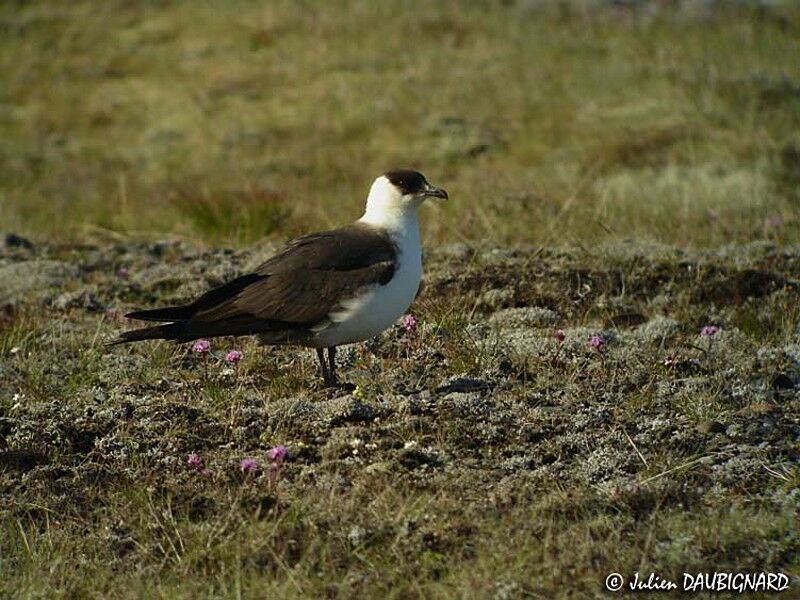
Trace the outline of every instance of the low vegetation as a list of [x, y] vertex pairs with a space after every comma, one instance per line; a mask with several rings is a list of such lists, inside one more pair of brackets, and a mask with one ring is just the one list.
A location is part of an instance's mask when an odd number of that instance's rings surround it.
[[167, 235], [237, 246], [268, 237], [280, 239], [357, 217], [372, 178], [392, 166], [415, 166], [451, 192], [452, 203], [425, 216], [426, 239], [433, 244], [456, 240], [502, 244], [582, 244], [631, 237], [702, 247], [766, 236], [781, 242], [797, 240], [800, 136], [800, 12], [788, 3], [753, 8], [745, 3], [632, 3], [614, 8], [601, 3], [474, 2], [430, 3], [333, 1], [321, 5], [290, 1], [256, 3], [240, 0], [224, 3], [6, 2], [0, 14], [0, 224], [23, 235], [81, 241], [155, 240]]
[[[601, 597], [606, 574], [656, 573], [679, 582], [684, 572], [768, 570], [798, 576], [798, 447], [800, 348], [798, 344], [800, 255], [763, 243], [713, 252], [683, 252], [660, 246], [624, 244], [584, 252], [474, 250], [446, 245], [429, 254], [425, 287], [408, 319], [372, 342], [341, 351], [341, 373], [351, 388], [324, 390], [310, 350], [257, 348], [250, 340], [218, 339], [196, 347], [154, 343], [110, 349], [103, 344], [126, 326], [119, 315], [133, 306], [177, 300], [247, 269], [269, 251], [209, 251], [202, 247], [162, 243], [107, 246], [35, 246], [33, 250], [9, 249], [0, 261], [0, 281], [12, 292], [0, 334], [0, 521], [0, 595], [26, 597], [445, 597]], [[275, 447], [287, 448], [289, 456], [275, 464]]]
[[[0, 9], [0, 232], [0, 288], [0, 598], [600, 598], [608, 573], [650, 573], [681, 583], [683, 572], [783, 572], [799, 590], [800, 286], [800, 12], [788, 3], [625, 2], [236, 2], [5, 2]], [[323, 390], [313, 351], [258, 348], [251, 339], [213, 339], [208, 347], [156, 342], [108, 349], [128, 309], [184, 301], [259, 264], [284, 238], [357, 218], [371, 178], [390, 166], [417, 166], [452, 199], [423, 213], [426, 279], [409, 317], [371, 342], [341, 349], [340, 374], [350, 387]]]

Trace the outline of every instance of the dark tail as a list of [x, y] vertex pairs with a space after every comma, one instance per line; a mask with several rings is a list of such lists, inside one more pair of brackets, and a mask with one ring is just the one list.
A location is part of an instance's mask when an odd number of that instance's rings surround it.
[[153, 339], [163, 339], [180, 343], [198, 339], [225, 336], [253, 335], [268, 332], [273, 333], [283, 331], [286, 335], [298, 328], [294, 324], [264, 320], [245, 314], [221, 321], [184, 321], [169, 323], [122, 333], [117, 340], [112, 341], [108, 345], [114, 345]]
[[184, 327], [184, 323], [171, 323], [162, 325], [129, 331], [120, 334], [119, 338], [106, 344], [111, 346], [133, 342], [155, 339], [164, 339], [176, 341], [182, 341], [182, 334]]
[[159, 308], [155, 309], [135, 311], [124, 315], [128, 318], [147, 321], [168, 321], [173, 322], [190, 320], [197, 308], [191, 305], [185, 305]]
[[151, 327], [129, 331], [107, 345], [114, 345], [153, 339], [164, 339], [177, 342], [186, 342], [201, 338], [234, 335], [249, 335], [282, 328], [292, 328], [292, 325], [261, 320], [247, 313], [219, 321], [211, 321], [195, 320], [196, 315], [232, 299], [248, 285], [265, 277], [254, 273], [242, 276], [207, 292], [190, 304], [137, 311], [126, 314], [128, 318], [147, 321], [161, 321], [166, 323]]
[[190, 304], [145, 310], [135, 311], [127, 314], [126, 317], [138, 320], [172, 322], [188, 321], [196, 314], [214, 307], [233, 298], [249, 285], [265, 277], [254, 273], [237, 278], [207, 292]]

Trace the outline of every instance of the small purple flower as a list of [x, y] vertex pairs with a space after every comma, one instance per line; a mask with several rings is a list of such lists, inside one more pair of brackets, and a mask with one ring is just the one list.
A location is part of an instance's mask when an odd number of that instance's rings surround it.
[[711, 337], [717, 334], [719, 330], [718, 326], [711, 325], [707, 325], [702, 328], [700, 332], [700, 336], [705, 337]]
[[599, 335], [592, 335], [588, 342], [589, 346], [595, 349], [599, 350], [604, 347], [605, 343], [604, 339]]
[[562, 343], [565, 339], [566, 335], [564, 331], [565, 330], [559, 329], [554, 332], [554, 338], [560, 343], [558, 344]]
[[210, 348], [210, 342], [205, 339], [200, 339], [195, 341], [191, 348], [192, 352], [197, 353], [204, 354], [209, 352]]
[[269, 450], [267, 454], [269, 460], [275, 462], [279, 464], [283, 462], [288, 455], [288, 449], [283, 445], [277, 445]]
[[403, 316], [402, 325], [406, 332], [410, 333], [414, 333], [417, 328], [417, 321], [415, 317], [411, 314], [407, 314]]
[[260, 469], [260, 464], [256, 459], [252, 458], [245, 458], [240, 461], [239, 467], [242, 473], [247, 474], [253, 474], [257, 473]]
[[123, 266], [123, 267], [118, 268], [116, 272], [117, 277], [121, 279], [128, 279], [129, 275], [129, 272], [127, 268]]
[[203, 461], [199, 454], [195, 453], [190, 453], [187, 459], [187, 466], [192, 469], [199, 470], [203, 469], [204, 465]]
[[226, 363], [235, 365], [241, 361], [243, 357], [243, 353], [237, 350], [231, 350], [226, 354], [225, 359]]

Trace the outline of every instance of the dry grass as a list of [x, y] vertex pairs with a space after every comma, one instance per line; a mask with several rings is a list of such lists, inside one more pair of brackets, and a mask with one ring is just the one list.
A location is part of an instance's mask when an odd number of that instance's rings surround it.
[[[579, 8], [564, 4], [559, 11], [532, 3], [375, 3], [333, 2], [314, 7], [287, 1], [267, 3], [5, 3], [0, 12], [0, 220], [4, 227], [37, 238], [80, 239], [181, 236], [239, 245], [267, 236], [278, 238], [347, 221], [358, 214], [371, 178], [390, 166], [415, 165], [452, 192], [452, 203], [425, 216], [426, 237], [432, 243], [455, 239], [503, 244], [589, 242], [639, 236], [687, 246], [717, 244], [766, 236], [785, 243], [798, 240], [797, 169], [793, 158], [800, 143], [800, 65], [788, 58], [800, 54], [800, 21], [794, 9], [718, 9], [705, 16], [682, 10]], [[237, 190], [269, 190], [268, 223], [258, 228], [261, 212], [244, 200], [251, 217], [216, 218], [236, 211]], [[189, 188], [215, 218], [197, 218], [172, 199]]]
[[[0, 313], [0, 592], [2, 598], [598, 598], [607, 573], [655, 572], [680, 581], [682, 571], [786, 571], [798, 582], [798, 401], [797, 294], [800, 215], [800, 13], [796, 7], [717, 7], [709, 14], [684, 10], [679, 2], [626, 10], [579, 2], [215, 2], [8, 2], [0, 4], [0, 228], [33, 238], [35, 250], [0, 247], [0, 268], [24, 266], [15, 277], [36, 282], [43, 258], [81, 266], [37, 285]], [[208, 378], [187, 350], [161, 343], [108, 351], [102, 343], [124, 326], [113, 313], [91, 311], [178, 302], [245, 269], [263, 250], [234, 252], [209, 248], [281, 239], [357, 217], [370, 179], [388, 167], [415, 166], [451, 192], [451, 202], [425, 212], [426, 287], [414, 306], [421, 337], [407, 350], [397, 329], [343, 357], [342, 374], [358, 386], [353, 397], [318, 390], [311, 352], [257, 349], [252, 341], [235, 342], [246, 354], [236, 379], [223, 371], [218, 340]], [[275, 443], [287, 443], [292, 455], [276, 486], [242, 477], [236, 466], [243, 455], [260, 457]], [[486, 322], [509, 306], [554, 309], [556, 322], [515, 328]], [[440, 243], [544, 247], [541, 251], [438, 253]], [[489, 385], [475, 392], [451, 394], [442, 383], [462, 372]], [[732, 245], [703, 253], [621, 241], [641, 237], [684, 247]], [[200, 452], [214, 474], [204, 479], [185, 465], [189, 452]], [[610, 340], [603, 356], [585, 346], [588, 334], [602, 331]], [[553, 326], [564, 327], [569, 339], [555, 361]], [[696, 335], [709, 322], [722, 328], [713, 342]], [[142, 244], [163, 237], [183, 238], [189, 244]], [[764, 238], [777, 245], [738, 244]]]
[[[3, 262], [27, 261], [22, 277], [35, 273], [42, 257], [81, 264], [81, 273], [31, 291], [0, 325], [0, 522], [0, 596], [15, 598], [354, 598], [601, 598], [607, 573], [655, 573], [679, 582], [683, 572], [774, 571], [799, 576], [797, 449], [800, 367], [797, 339], [799, 254], [761, 244], [702, 254], [627, 243], [588, 255], [579, 250], [429, 256], [426, 290], [413, 308], [420, 325], [410, 344], [399, 326], [361, 347], [340, 352], [340, 375], [358, 386], [352, 395], [320, 389], [312, 351], [257, 348], [253, 340], [215, 339], [208, 369], [184, 347], [159, 342], [109, 350], [102, 345], [125, 325], [111, 313], [92, 311], [87, 292], [118, 309], [168, 302], [215, 279], [215, 268], [242, 269], [254, 256], [175, 245], [155, 252], [150, 245], [135, 243], [83, 248], [38, 245], [36, 254], [4, 250]], [[243, 478], [236, 465], [243, 456], [264, 460], [269, 446], [285, 443], [292, 453], [274, 487], [266, 476]], [[479, 379], [475, 391], [453, 392], [444, 384], [456, 373]], [[505, 306], [548, 307], [521, 311], [555, 320], [518, 324]], [[238, 374], [226, 373], [222, 358], [232, 346], [245, 352]], [[189, 452], [199, 452], [212, 473], [206, 479], [185, 464]], [[600, 332], [609, 340], [601, 355], [587, 346], [588, 335]], [[557, 361], [552, 327], [563, 327], [567, 338]], [[711, 321], [721, 326], [714, 338], [701, 338], [697, 331]], [[501, 305], [487, 305], [488, 290], [500, 291]], [[129, 280], [115, 275], [119, 260], [130, 269]]]

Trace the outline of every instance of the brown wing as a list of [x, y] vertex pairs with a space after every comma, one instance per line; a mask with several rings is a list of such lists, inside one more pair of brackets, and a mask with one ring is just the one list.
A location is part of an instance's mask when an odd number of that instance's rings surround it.
[[[247, 317], [260, 321], [274, 322], [276, 326], [312, 326], [321, 321], [345, 299], [351, 298], [366, 286], [384, 284], [390, 280], [395, 269], [396, 249], [387, 235], [369, 226], [355, 224], [342, 229], [315, 234], [290, 242], [285, 249], [258, 267], [253, 274], [245, 275], [252, 279], [242, 286], [227, 284], [232, 293], [219, 295], [212, 306], [205, 305], [188, 320], [197, 325], [203, 322], [238, 321]], [[206, 295], [212, 296], [217, 290], [213, 290]]]

